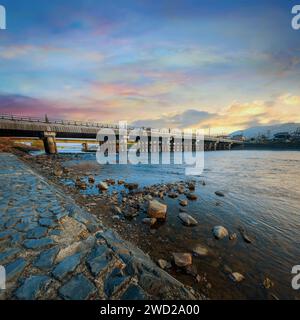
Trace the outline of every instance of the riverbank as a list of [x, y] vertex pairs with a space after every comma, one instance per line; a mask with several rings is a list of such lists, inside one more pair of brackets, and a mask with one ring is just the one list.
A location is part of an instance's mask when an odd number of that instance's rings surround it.
[[[103, 225], [100, 220], [75, 204], [73, 199], [60, 190], [58, 186], [53, 184], [36, 173], [14, 155], [6, 153], [0, 153], [1, 168], [0, 173], [0, 197], [1, 201], [0, 230], [0, 264], [6, 268], [6, 290], [0, 290], [0, 299], [24, 299], [28, 300], [43, 299], [74, 299], [78, 300], [93, 299], [202, 299], [203, 297], [190, 288], [184, 286], [157, 266], [145, 253], [122, 239], [110, 229]], [[27, 162], [30, 157], [23, 154], [22, 158]]]
[[[295, 174], [295, 164], [300, 161], [297, 153], [279, 152], [225, 151], [206, 154], [206, 167], [202, 176], [190, 179], [184, 175], [184, 167], [164, 166], [102, 166], [98, 165], [93, 154], [60, 154], [56, 156], [26, 156], [22, 159], [70, 196], [82, 207], [101, 220], [104, 225], [118, 231], [122, 238], [130, 241], [150, 255], [153, 261], [178, 280], [213, 299], [298, 299], [298, 292], [292, 289], [290, 270], [291, 266], [297, 264], [298, 250], [294, 244], [298, 236], [297, 226], [299, 221], [293, 211], [297, 206], [299, 189], [292, 178]], [[149, 219], [149, 201], [157, 200], [167, 207], [166, 220]], [[227, 229], [229, 235], [218, 241], [212, 231], [218, 225]], [[174, 253], [184, 253], [185, 266], [176, 267]], [[270, 162], [270, 166], [265, 166], [266, 161]], [[279, 181], [287, 181], [283, 186]]]
[[[133, 243], [151, 256], [154, 261], [171, 275], [180, 281], [211, 298], [239, 298], [239, 287], [249, 271], [246, 270], [235, 261], [231, 261], [230, 257], [224, 261], [220, 256], [220, 249], [228, 246], [234, 250], [238, 242], [243, 242], [250, 247], [251, 238], [242, 228], [230, 232], [223, 240], [217, 240], [211, 230], [218, 222], [210, 227], [189, 214], [189, 209], [193, 204], [204, 200], [195, 194], [195, 190], [206, 187], [205, 181], [179, 181], [172, 183], [141, 186], [138, 181], [134, 182], [115, 180], [108, 177], [99, 179], [99, 165], [95, 162], [81, 161], [82, 154], [65, 154], [54, 156], [25, 156], [24, 160], [40, 173], [64, 190], [65, 194], [70, 194], [77, 203], [102, 221], [104, 225], [108, 226], [119, 233], [121, 237]], [[166, 205], [167, 211], [166, 219], [149, 219], [148, 209], [149, 202], [157, 200]], [[209, 229], [208, 241], [192, 241], [189, 235], [193, 234], [196, 227]], [[269, 279], [266, 275], [258, 285], [266, 298], [273, 299], [278, 297], [269, 290]], [[176, 216], [183, 229], [180, 243], [172, 236], [178, 227], [172, 220]], [[184, 262], [174, 263], [174, 253], [179, 252], [184, 253]], [[219, 192], [213, 205], [217, 208], [222, 205], [223, 194]], [[233, 296], [228, 295], [228, 290], [224, 290], [224, 284], [236, 290]], [[219, 286], [218, 283], [220, 275], [222, 280]]]

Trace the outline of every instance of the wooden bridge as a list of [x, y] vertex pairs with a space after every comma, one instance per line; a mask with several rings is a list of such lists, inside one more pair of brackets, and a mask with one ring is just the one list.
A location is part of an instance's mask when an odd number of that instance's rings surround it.
[[[46, 153], [57, 153], [56, 138], [81, 139], [96, 139], [99, 130], [105, 128], [112, 129], [116, 136], [117, 143], [119, 143], [119, 126], [117, 125], [93, 122], [89, 122], [66, 120], [49, 120], [46, 116], [44, 119], [40, 118], [28, 117], [5, 114], [1, 114], [0, 117], [0, 136], [5, 137], [37, 137], [43, 140]], [[204, 136], [204, 147], [205, 151], [212, 150], [229, 150], [232, 148], [242, 145], [242, 142], [230, 139], [226, 139], [210, 136]], [[151, 128], [141, 128], [127, 127], [127, 130], [138, 129], [146, 130], [148, 137], [148, 146], [151, 147]], [[86, 142], [83, 147], [88, 152], [88, 146]], [[174, 141], [174, 137], [171, 137], [171, 146]], [[192, 138], [194, 144], [196, 143], [195, 138]]]

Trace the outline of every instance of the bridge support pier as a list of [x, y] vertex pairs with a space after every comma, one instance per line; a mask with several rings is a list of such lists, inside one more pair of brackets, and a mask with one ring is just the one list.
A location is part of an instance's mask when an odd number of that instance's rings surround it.
[[88, 144], [89, 143], [85, 142], [83, 143], [82, 144], [82, 151], [84, 152], [88, 152]]
[[55, 135], [56, 137], [56, 133], [54, 132], [44, 132], [43, 135], [43, 139], [42, 137], [44, 144], [45, 152], [48, 154], [57, 154], [57, 149]]

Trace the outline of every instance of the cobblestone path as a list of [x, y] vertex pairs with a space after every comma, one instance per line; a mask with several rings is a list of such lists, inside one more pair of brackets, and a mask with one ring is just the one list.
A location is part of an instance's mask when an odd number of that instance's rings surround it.
[[94, 299], [195, 299], [190, 290], [161, 269], [143, 252], [129, 243], [122, 240], [111, 230], [106, 228], [93, 216], [75, 204], [74, 201], [33, 171], [14, 155], [0, 152], [0, 265], [4, 266], [6, 271], [6, 290], [0, 290], [0, 299], [73, 299], [77, 300]]

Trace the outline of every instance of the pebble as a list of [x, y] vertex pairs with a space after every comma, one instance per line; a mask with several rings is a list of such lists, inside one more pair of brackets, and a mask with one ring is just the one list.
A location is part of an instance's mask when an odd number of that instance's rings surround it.
[[189, 253], [172, 253], [175, 265], [179, 267], [184, 267], [188, 266], [192, 264], [192, 255]]
[[230, 278], [235, 282], [240, 282], [244, 280], [245, 278], [242, 274], [237, 272], [234, 272], [230, 274]]
[[180, 212], [182, 213], [179, 213], [179, 217], [181, 221], [182, 221], [184, 225], [189, 226], [194, 226], [198, 224], [197, 220], [193, 218], [193, 217], [188, 214], [184, 212]]
[[220, 239], [224, 239], [223, 238], [228, 236], [228, 231], [225, 227], [221, 226], [215, 226], [213, 229], [213, 233], [215, 237], [216, 238], [220, 240]]

